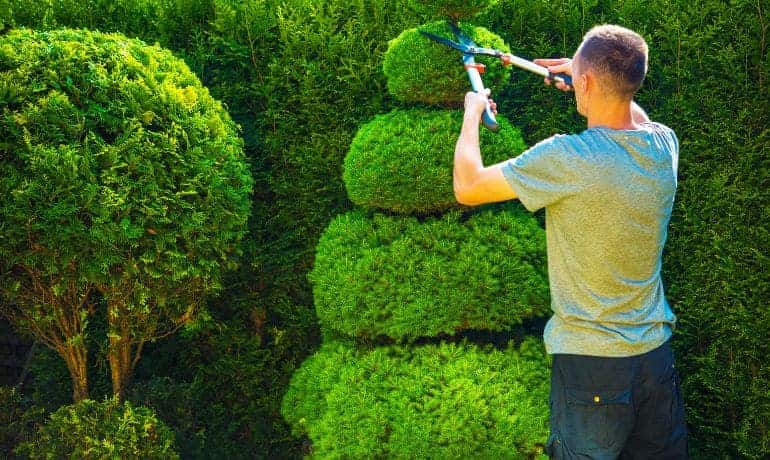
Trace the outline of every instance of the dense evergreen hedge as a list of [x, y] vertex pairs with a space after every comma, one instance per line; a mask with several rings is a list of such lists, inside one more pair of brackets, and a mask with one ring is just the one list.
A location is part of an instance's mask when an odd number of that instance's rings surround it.
[[[228, 455], [238, 459], [237, 448], [270, 456], [298, 455], [277, 410], [289, 374], [317, 339], [311, 325], [314, 320], [310, 286], [304, 278], [311, 266], [316, 242], [332, 216], [348, 210], [340, 164], [360, 123], [392, 108], [381, 67], [387, 43], [403, 30], [440, 17], [417, 12], [418, 2], [311, 2], [296, 0], [237, 2], [221, 0], [62, 0], [54, 2], [0, 0], [0, 22], [43, 28], [66, 26], [118, 31], [172, 48], [187, 62], [241, 125], [257, 182], [248, 255], [252, 263], [228, 281], [226, 295], [212, 309], [220, 321], [239, 325], [244, 338], [260, 339], [267, 357], [252, 385], [264, 389], [264, 409], [233, 423], [238, 426], [263, 425], [269, 435], [233, 436], [197, 452], [215, 456], [229, 441]], [[528, 58], [572, 55], [583, 34], [596, 23], [615, 22], [640, 31], [651, 45], [650, 72], [638, 100], [654, 118], [675, 128], [682, 144], [678, 193], [664, 256], [664, 283], [680, 322], [674, 337], [686, 400], [693, 458], [761, 458], [770, 454], [770, 366], [768, 269], [770, 177], [770, 65], [767, 30], [770, 10], [762, 1], [716, 2], [712, 0], [590, 0], [578, 2], [532, 2], [521, 0], [499, 0], [472, 21], [503, 37], [515, 54]], [[573, 108], [573, 96], [543, 87], [541, 78], [514, 68], [510, 85], [494, 93], [499, 109], [531, 144], [557, 132], [577, 132], [585, 126]], [[210, 333], [177, 337], [148, 351], [145, 371], [168, 377], [185, 384], [206, 373], [206, 352], [239, 340], [212, 340]], [[188, 432], [209, 436], [227, 420], [215, 414], [190, 427]], [[182, 412], [195, 401], [204, 406], [210, 397], [201, 389], [177, 409]], [[219, 395], [231, 405], [241, 404], [243, 393], [222, 391]], [[150, 366], [175, 357], [183, 366]], [[185, 424], [180, 414], [175, 427]]]
[[[424, 36], [418, 31], [428, 32], [457, 41], [445, 21], [440, 21], [405, 30], [390, 42], [383, 63], [383, 71], [387, 79], [388, 91], [400, 101], [410, 103], [440, 104], [458, 106], [462, 104], [464, 95], [468, 90], [468, 78], [462, 63], [463, 54]], [[500, 60], [488, 57], [479, 56], [478, 62], [487, 65], [484, 77], [484, 84], [495, 91], [503, 86], [510, 73], [510, 69], [503, 66]], [[486, 29], [468, 24], [460, 24], [460, 29], [480, 46], [493, 48], [509, 51], [506, 44], [498, 36]]]
[[420, 0], [412, 2], [415, 9], [425, 12], [435, 18], [468, 18], [478, 13], [486, 8], [496, 0], [451, 0], [447, 1], [435, 0]]
[[474, 458], [498, 458], [527, 459], [541, 452], [548, 433], [549, 365], [540, 338], [529, 338], [519, 346], [512, 344], [502, 350], [487, 346], [483, 347], [465, 342], [433, 345], [380, 347], [370, 350], [357, 350], [341, 343], [328, 342], [296, 372], [282, 405], [282, 412], [297, 435], [306, 434], [313, 442], [312, 458], [413, 458], [422, 454], [427, 458], [457, 459]]
[[[432, 213], [463, 207], [455, 200], [452, 182], [452, 172], [455, 142], [462, 123], [463, 112], [457, 111], [417, 109], [401, 109], [377, 116], [360, 128], [350, 146], [350, 150], [344, 161], [343, 178], [350, 200], [357, 205], [369, 208], [383, 209], [401, 213]], [[511, 158], [526, 149], [518, 130], [502, 117], [498, 117], [501, 131], [496, 134], [484, 129], [481, 133], [482, 142], [485, 146], [484, 162], [489, 165]]]
[[397, 340], [412, 340], [421, 336], [452, 335], [464, 329], [507, 330], [529, 319], [547, 314], [550, 304], [547, 275], [544, 233], [535, 219], [519, 206], [513, 205], [497, 210], [488, 209], [466, 218], [458, 211], [448, 212], [441, 217], [422, 220], [412, 217], [375, 214], [371, 217], [358, 210], [335, 217], [319, 241], [315, 267], [310, 274], [318, 316], [322, 326], [352, 337], [373, 337], [384, 335]]

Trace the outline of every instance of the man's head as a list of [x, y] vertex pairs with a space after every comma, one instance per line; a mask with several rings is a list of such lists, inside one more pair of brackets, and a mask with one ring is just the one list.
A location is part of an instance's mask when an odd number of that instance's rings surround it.
[[628, 29], [614, 25], [601, 25], [593, 28], [586, 34], [573, 59], [573, 77], [579, 112], [583, 113], [581, 102], [585, 103], [588, 79], [594, 80], [590, 91], [598, 91], [603, 99], [631, 100], [636, 91], [641, 87], [647, 70], [648, 47], [643, 38], [638, 34]]

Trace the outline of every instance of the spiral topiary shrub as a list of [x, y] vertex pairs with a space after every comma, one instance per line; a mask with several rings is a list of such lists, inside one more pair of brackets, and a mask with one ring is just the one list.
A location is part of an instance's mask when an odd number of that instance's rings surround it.
[[542, 342], [529, 337], [518, 346], [512, 343], [504, 350], [462, 342], [410, 347], [398, 346], [378, 347], [371, 350], [359, 350], [340, 343], [328, 342], [295, 373], [282, 405], [282, 413], [298, 435], [308, 435], [313, 441], [312, 458], [413, 458], [418, 457], [450, 459], [485, 458], [528, 459], [542, 453], [542, 443], [548, 432], [549, 363]]
[[436, 18], [444, 18], [448, 17], [458, 19], [475, 15], [497, 1], [495, 0], [475, 0], [465, 1], [461, 0], [443, 1], [419, 0], [411, 3], [415, 9], [430, 15]]
[[[440, 21], [403, 31], [399, 36], [389, 42], [389, 46], [383, 61], [383, 70], [387, 78], [388, 91], [401, 102], [461, 106], [464, 95], [470, 89], [466, 72], [462, 64], [461, 53], [436, 42], [420, 34], [420, 30], [455, 40], [446, 22]], [[494, 93], [504, 85], [510, 73], [510, 69], [503, 66], [498, 58], [479, 56], [477, 62], [485, 64], [487, 69], [484, 75], [484, 82]], [[461, 30], [475, 41], [478, 46], [495, 48], [506, 52], [510, 49], [501, 38], [483, 27], [476, 27], [466, 24], [460, 24]]]
[[[9, 301], [0, 306], [21, 327], [58, 352], [66, 361], [76, 383], [75, 400], [88, 396], [84, 380], [85, 352], [74, 347], [82, 346], [84, 325], [95, 308], [107, 304], [109, 325], [109, 357], [115, 393], [123, 392], [144, 343], [173, 330], [196, 313], [205, 295], [219, 290], [222, 273], [236, 266], [233, 257], [246, 230], [252, 180], [235, 123], [182, 60], [166, 50], [121, 35], [66, 29], [46, 32], [18, 29], [0, 37], [0, 267], [0, 291]], [[104, 302], [94, 300], [93, 293], [99, 292]]]
[[[349, 152], [344, 161], [343, 178], [350, 200], [359, 206], [383, 209], [401, 213], [424, 213], [439, 212], [462, 207], [455, 200], [452, 183], [452, 172], [455, 142], [462, 123], [463, 114], [459, 111], [415, 109], [395, 110], [378, 116], [360, 128], [351, 144]], [[496, 134], [484, 129], [481, 133], [481, 141], [484, 146], [484, 161], [488, 165], [509, 159], [527, 148], [518, 130], [502, 117], [498, 116], [501, 131]]]
[[42, 426], [33, 440], [21, 444], [17, 450], [21, 454], [33, 459], [104, 459], [108, 458], [133, 459], [155, 459], [162, 460], [179, 458], [174, 445], [174, 434], [164, 423], [157, 419], [151, 409], [140, 406], [132, 406], [130, 402], [120, 403], [116, 397], [99, 402], [87, 399], [75, 404], [62, 407], [52, 414], [49, 421]]
[[397, 340], [409, 341], [418, 337], [451, 334], [467, 329], [503, 331], [534, 317], [546, 315], [550, 307], [544, 232], [533, 218], [517, 205], [497, 210], [488, 209], [464, 219], [459, 211], [449, 212], [438, 218], [421, 221], [413, 217], [375, 214], [371, 217], [358, 209], [334, 218], [317, 245], [316, 264], [309, 276], [312, 283], [317, 313], [321, 324], [346, 336], [359, 337], [387, 336]]

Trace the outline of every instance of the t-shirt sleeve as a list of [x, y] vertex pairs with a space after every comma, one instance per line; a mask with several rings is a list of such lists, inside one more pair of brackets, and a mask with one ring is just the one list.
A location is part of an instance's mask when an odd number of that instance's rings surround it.
[[502, 168], [503, 175], [522, 203], [528, 210], [533, 212], [557, 202], [568, 196], [574, 195], [584, 188], [585, 179], [579, 171], [581, 160], [575, 153], [575, 149], [570, 148], [567, 140], [568, 136], [558, 135], [547, 139], [533, 146], [518, 156], [505, 162]]
[[669, 127], [661, 123], [650, 121], [652, 122], [645, 123], [650, 126], [660, 140], [660, 148], [670, 153], [672, 162], [672, 167], [675, 179], [677, 178], [678, 174], [679, 150], [679, 141], [674, 131]]

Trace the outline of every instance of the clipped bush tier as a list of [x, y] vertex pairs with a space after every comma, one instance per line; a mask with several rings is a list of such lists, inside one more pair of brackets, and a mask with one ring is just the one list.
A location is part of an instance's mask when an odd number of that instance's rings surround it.
[[[246, 230], [252, 180], [235, 123], [184, 62], [169, 51], [121, 35], [67, 29], [45, 32], [17, 29], [0, 37], [0, 197], [0, 229], [0, 271], [21, 266], [43, 279], [60, 279], [52, 290], [58, 294], [72, 279], [75, 286], [91, 282], [104, 292], [118, 292], [120, 283], [134, 294], [126, 302], [165, 304], [179, 297], [197, 302], [201, 292], [216, 286], [223, 270], [234, 265], [230, 257]], [[186, 309], [190, 303], [182, 302], [180, 308]]]
[[322, 235], [318, 244], [314, 270], [308, 275], [312, 283], [317, 314], [322, 325], [350, 337], [376, 337], [382, 335], [401, 341], [410, 341], [418, 337], [451, 334], [468, 329], [502, 331], [522, 323], [526, 319], [546, 315], [550, 309], [544, 232], [533, 217], [515, 203], [497, 210], [486, 209], [463, 221], [460, 211], [452, 211], [441, 217], [420, 221], [415, 218], [375, 214], [371, 218], [359, 209], [337, 216]]
[[444, 18], [448, 17], [457, 19], [470, 17], [480, 12], [492, 4], [495, 0], [466, 0], [436, 1], [421, 0], [412, 3], [415, 9], [430, 15], [436, 18]]
[[512, 344], [502, 351], [490, 346], [481, 347], [469, 343], [428, 345], [414, 347], [392, 346], [359, 351], [339, 343], [327, 342], [295, 372], [282, 403], [282, 413], [296, 435], [306, 434], [312, 442], [312, 458], [412, 458], [423, 455], [441, 459], [466, 458], [531, 458], [541, 452], [548, 434], [548, 399], [550, 376], [548, 360], [540, 340], [529, 337], [518, 347]]
[[[389, 42], [389, 46], [383, 61], [383, 70], [387, 78], [387, 86], [390, 93], [402, 102], [461, 106], [466, 91], [472, 90], [462, 62], [462, 54], [419, 33], [417, 27], [403, 31], [398, 37]], [[493, 94], [506, 83], [510, 70], [502, 65], [499, 59], [489, 57], [477, 56], [476, 61], [487, 65], [486, 73], [482, 76], [485, 86], [492, 89]], [[483, 27], [461, 24], [460, 28], [480, 46], [495, 48], [508, 52], [509, 48], [501, 38]], [[419, 26], [421, 30], [455, 40], [446, 22], [442, 21]]]
[[[416, 109], [403, 109], [380, 115], [361, 127], [352, 142], [344, 163], [343, 178], [350, 200], [360, 206], [390, 210], [402, 213], [423, 213], [438, 212], [463, 207], [456, 202], [453, 190], [452, 172], [455, 145], [462, 125], [463, 113], [459, 111]], [[481, 129], [482, 158], [487, 166], [513, 157], [527, 149], [519, 131], [501, 116], [497, 118], [502, 128], [497, 134], [485, 129]]]

